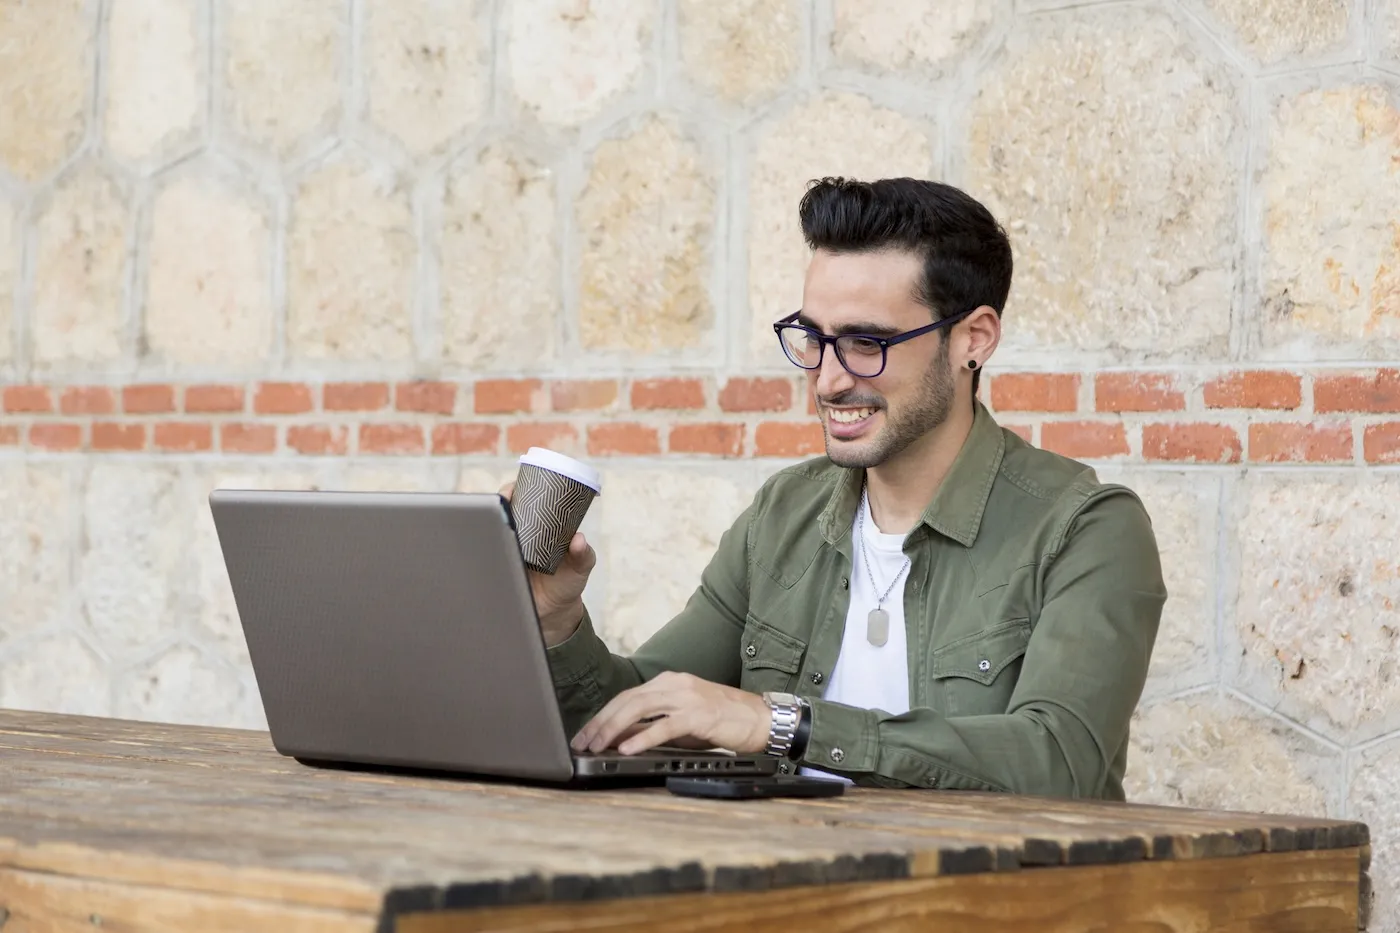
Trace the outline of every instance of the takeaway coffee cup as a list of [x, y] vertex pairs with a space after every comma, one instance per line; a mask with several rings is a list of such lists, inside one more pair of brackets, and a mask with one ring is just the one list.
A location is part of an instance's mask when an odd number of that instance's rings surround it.
[[547, 448], [531, 447], [520, 459], [511, 505], [521, 549], [527, 566], [547, 574], [553, 574], [566, 555], [570, 541], [578, 529], [595, 496], [601, 495], [601, 481], [597, 470], [586, 464]]

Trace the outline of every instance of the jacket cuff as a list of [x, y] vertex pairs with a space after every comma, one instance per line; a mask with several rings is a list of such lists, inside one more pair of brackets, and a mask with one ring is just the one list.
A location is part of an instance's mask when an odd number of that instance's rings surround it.
[[590, 615], [585, 607], [583, 618], [577, 628], [565, 641], [547, 649], [547, 658], [551, 671], [554, 685], [559, 688], [575, 686], [596, 676], [605, 666], [610, 657], [610, 652], [592, 627]]
[[876, 711], [858, 708], [821, 699], [811, 699], [812, 721], [810, 736], [800, 763], [824, 770], [851, 773], [867, 773], [875, 771], [879, 757], [878, 724]]

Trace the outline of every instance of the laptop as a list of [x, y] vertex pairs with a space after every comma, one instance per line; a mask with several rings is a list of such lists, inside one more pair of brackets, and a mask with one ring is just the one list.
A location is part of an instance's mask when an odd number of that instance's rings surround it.
[[496, 494], [403, 492], [217, 490], [208, 499], [274, 747], [281, 753], [312, 765], [388, 767], [568, 785], [663, 779], [677, 773], [745, 776], [773, 774], [778, 764], [772, 756], [662, 748], [638, 755], [573, 753], [569, 746], [508, 501]]

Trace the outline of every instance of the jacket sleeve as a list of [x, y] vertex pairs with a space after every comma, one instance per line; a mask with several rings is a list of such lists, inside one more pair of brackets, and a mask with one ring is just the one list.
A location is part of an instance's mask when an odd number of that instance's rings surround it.
[[587, 611], [579, 627], [569, 638], [547, 651], [567, 733], [573, 735], [614, 696], [665, 671], [687, 672], [709, 681], [738, 687], [741, 670], [740, 645], [748, 608], [748, 553], [751, 521], [757, 507], [757, 498], [722, 536], [716, 551], [701, 576], [701, 582], [680, 613], [658, 630], [629, 658], [611, 652], [600, 638]]
[[1130, 717], [1141, 695], [1166, 596], [1158, 550], [1148, 515], [1135, 495], [1121, 487], [1104, 487], [1079, 508], [1053, 552], [1040, 569], [1043, 599], [1006, 714], [947, 717], [930, 708], [917, 708], [898, 716], [815, 699], [811, 733], [802, 763], [866, 784], [997, 791], [1072, 797], [1100, 797], [1114, 761], [1127, 739]]

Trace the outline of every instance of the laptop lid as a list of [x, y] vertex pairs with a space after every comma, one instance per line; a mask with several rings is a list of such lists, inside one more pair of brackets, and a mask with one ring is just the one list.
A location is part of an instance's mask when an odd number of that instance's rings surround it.
[[219, 490], [210, 493], [210, 506], [274, 745], [283, 754], [310, 760], [438, 769], [552, 781], [568, 781], [574, 769], [519, 548], [506, 503], [496, 494], [393, 492]]

